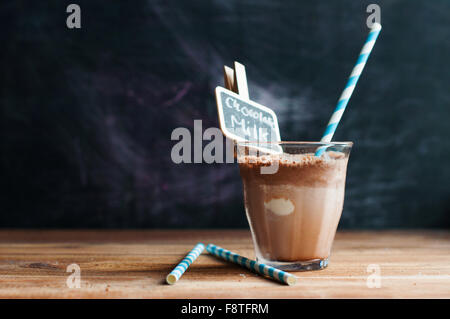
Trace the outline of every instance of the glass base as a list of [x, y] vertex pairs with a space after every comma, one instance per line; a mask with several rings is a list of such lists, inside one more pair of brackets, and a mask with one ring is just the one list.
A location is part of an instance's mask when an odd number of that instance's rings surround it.
[[301, 271], [320, 270], [326, 268], [328, 265], [328, 258], [322, 259], [317, 259], [305, 261], [282, 262], [278, 261], [273, 261], [267, 260], [263, 258], [257, 257], [257, 261], [276, 268], [281, 270], [296, 271]]

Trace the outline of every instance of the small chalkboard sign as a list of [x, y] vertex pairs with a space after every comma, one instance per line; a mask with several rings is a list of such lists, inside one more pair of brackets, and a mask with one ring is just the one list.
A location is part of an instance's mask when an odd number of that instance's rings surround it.
[[227, 89], [218, 86], [215, 90], [218, 110], [220, 127], [222, 131], [227, 137], [236, 141], [254, 141], [263, 142], [259, 148], [263, 148], [266, 151], [272, 153], [279, 153], [280, 149], [279, 145], [264, 144], [264, 142], [275, 142], [280, 141], [280, 134], [276, 115], [272, 109], [247, 99]]

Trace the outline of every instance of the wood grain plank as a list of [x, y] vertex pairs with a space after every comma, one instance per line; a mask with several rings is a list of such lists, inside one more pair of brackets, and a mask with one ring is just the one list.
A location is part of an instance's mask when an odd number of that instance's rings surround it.
[[[164, 278], [169, 272], [198, 241], [214, 243], [248, 257], [255, 258], [249, 231], [243, 230], [218, 231], [206, 230], [174, 231], [157, 230], [147, 231], [114, 231], [2, 230], [0, 234], [0, 298], [255, 298], [450, 298], [450, 231], [421, 231], [337, 232], [329, 267], [323, 270], [297, 273], [299, 280], [296, 286], [290, 287], [265, 279], [244, 269], [204, 253], [174, 286], [165, 285]], [[69, 274], [65, 268], [74, 262], [81, 267], [81, 288], [67, 288], [66, 281]], [[367, 288], [368, 268], [371, 263], [379, 265], [381, 272], [381, 288]]]

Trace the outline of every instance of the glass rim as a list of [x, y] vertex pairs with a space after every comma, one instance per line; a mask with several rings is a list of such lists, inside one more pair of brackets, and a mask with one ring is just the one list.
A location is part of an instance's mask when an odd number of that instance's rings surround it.
[[259, 145], [263, 144], [264, 145], [314, 145], [322, 146], [343, 146], [352, 147], [354, 143], [350, 141], [336, 142], [306, 141], [278, 141], [274, 142], [270, 141], [236, 141], [237, 146], [238, 145], [242, 145], [242, 146], [259, 144]]

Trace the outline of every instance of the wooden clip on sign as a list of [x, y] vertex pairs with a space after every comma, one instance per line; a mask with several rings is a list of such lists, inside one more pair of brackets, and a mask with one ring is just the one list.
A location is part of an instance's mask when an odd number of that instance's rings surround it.
[[264, 144], [267, 142], [273, 142], [280, 141], [280, 136], [277, 118], [273, 110], [267, 107], [252, 101], [249, 99], [248, 88], [246, 78], [245, 67], [236, 61], [234, 70], [226, 66], [224, 68], [225, 85], [227, 89], [219, 86], [215, 88], [217, 106], [218, 110], [220, 127], [225, 136], [238, 142], [247, 141], [258, 142], [264, 142], [257, 147], [269, 153], [279, 153], [281, 148], [277, 145]]
[[237, 90], [235, 86], [235, 80], [234, 69], [231, 68], [227, 66], [224, 66], [224, 80], [226, 89], [237, 93]]

